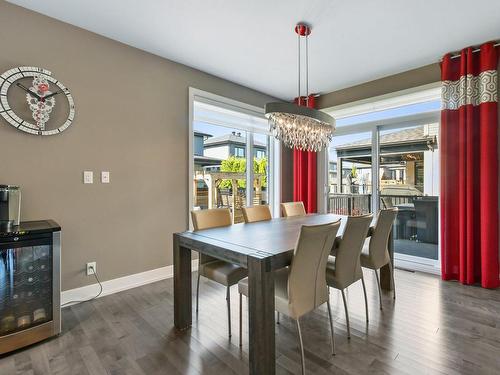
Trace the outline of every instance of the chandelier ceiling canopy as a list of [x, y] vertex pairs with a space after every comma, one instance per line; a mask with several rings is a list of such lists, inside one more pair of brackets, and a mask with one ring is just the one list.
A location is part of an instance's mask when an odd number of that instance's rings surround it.
[[[297, 102], [300, 104], [280, 102], [275, 102], [266, 104], [265, 109], [265, 115], [268, 119], [271, 132], [275, 138], [281, 141], [288, 147], [309, 151], [320, 151], [330, 143], [335, 126], [335, 119], [326, 113], [313, 108], [309, 104], [310, 98], [308, 84], [308, 37], [311, 32], [311, 27], [300, 22], [295, 28], [298, 38], [298, 95]], [[301, 39], [305, 39], [305, 85], [306, 97], [301, 96], [301, 82], [302, 78], [301, 63]], [[306, 106], [299, 105], [305, 102]]]

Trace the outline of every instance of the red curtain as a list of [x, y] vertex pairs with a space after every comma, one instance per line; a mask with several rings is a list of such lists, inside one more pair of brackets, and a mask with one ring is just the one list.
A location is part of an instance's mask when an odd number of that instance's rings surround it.
[[[303, 201], [307, 213], [315, 213], [317, 210], [317, 156], [316, 152], [308, 151], [302, 151], [298, 149], [293, 149], [293, 201]], [[311, 108], [315, 108], [315, 97], [311, 94], [308, 98], [304, 97], [296, 98], [295, 101], [298, 105], [307, 106]]]
[[442, 279], [447, 280], [458, 280], [465, 284], [479, 283], [486, 288], [500, 287], [499, 272], [498, 193], [498, 135], [497, 78], [498, 54], [492, 42], [482, 45], [479, 53], [473, 53], [471, 48], [464, 49], [459, 57], [452, 59], [450, 55], [444, 56], [441, 66], [443, 108], [441, 114], [441, 212]]

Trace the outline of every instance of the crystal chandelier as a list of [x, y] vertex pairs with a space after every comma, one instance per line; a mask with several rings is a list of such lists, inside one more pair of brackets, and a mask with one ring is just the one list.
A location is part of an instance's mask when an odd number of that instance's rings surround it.
[[[265, 115], [268, 119], [271, 132], [275, 138], [281, 141], [288, 147], [309, 151], [320, 151], [330, 143], [335, 126], [335, 119], [326, 113], [309, 107], [308, 72], [308, 37], [311, 32], [310, 26], [303, 24], [297, 24], [295, 31], [298, 36], [298, 104], [292, 103], [275, 102], [266, 104], [265, 109]], [[301, 106], [302, 102], [301, 89], [301, 38], [305, 38], [305, 60], [306, 64], [305, 71], [306, 92], [305, 101], [306, 106]]]

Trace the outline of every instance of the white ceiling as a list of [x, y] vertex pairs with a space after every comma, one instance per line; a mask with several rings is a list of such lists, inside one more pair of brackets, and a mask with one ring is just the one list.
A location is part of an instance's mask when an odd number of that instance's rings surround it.
[[43, 0], [9, 0], [11, 2], [158, 55], [275, 96], [286, 100], [297, 95], [297, 41], [293, 29], [297, 21], [306, 21], [314, 27], [309, 41], [310, 61], [310, 92], [325, 93], [407, 70], [435, 62], [446, 52], [500, 37], [500, 0], [494, 0], [293, 0]]

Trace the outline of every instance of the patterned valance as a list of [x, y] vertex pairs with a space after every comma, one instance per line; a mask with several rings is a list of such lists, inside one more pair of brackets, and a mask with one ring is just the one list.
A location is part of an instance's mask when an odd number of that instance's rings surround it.
[[488, 102], [498, 102], [498, 91], [497, 87], [498, 81], [498, 74], [497, 70], [488, 70], [480, 73], [479, 75], [475, 76], [468, 74], [455, 81], [446, 80], [442, 82], [442, 109], [448, 109], [455, 110], [464, 105], [471, 105], [476, 106]]

